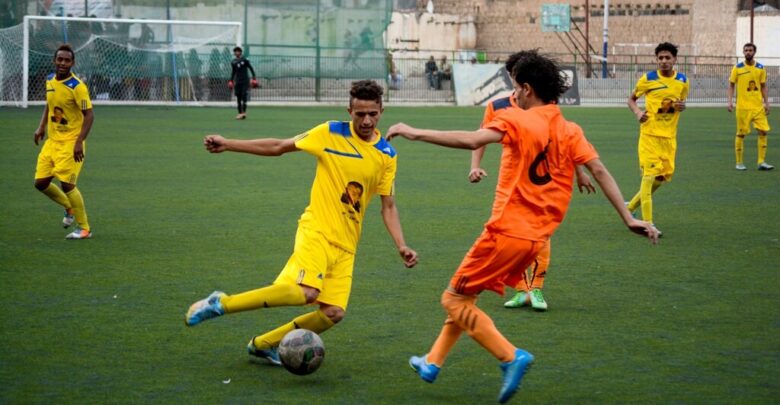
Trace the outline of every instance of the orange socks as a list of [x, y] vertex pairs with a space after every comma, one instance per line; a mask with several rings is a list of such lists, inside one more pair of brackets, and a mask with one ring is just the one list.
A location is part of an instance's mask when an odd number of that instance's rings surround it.
[[551, 249], [550, 245], [551, 245], [549, 238], [538, 254], [530, 270], [530, 282], [528, 282], [529, 289], [543, 289], [544, 280], [550, 261]]
[[476, 297], [460, 295], [448, 290], [442, 294], [442, 304], [449, 316], [427, 358], [429, 362], [441, 366], [444, 360], [462, 332], [465, 332], [501, 362], [514, 361], [516, 348], [498, 331], [490, 317], [476, 306]]

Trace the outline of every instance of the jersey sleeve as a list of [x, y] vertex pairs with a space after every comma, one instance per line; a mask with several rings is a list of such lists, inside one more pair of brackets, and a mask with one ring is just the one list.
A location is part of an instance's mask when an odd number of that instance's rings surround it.
[[731, 72], [729, 78], [729, 82], [735, 84], [737, 80], [737, 69], [735, 65], [733, 68], [732, 66]]
[[645, 73], [638, 81], [633, 92], [634, 96], [638, 98], [645, 94], [648, 88], [648, 83], [647, 76]]
[[571, 143], [572, 146], [571, 151], [571, 158], [575, 165], [582, 165], [594, 159], [599, 158], [598, 154], [595, 149], [587, 140], [584, 135], [583, 131], [579, 125], [572, 124], [570, 128], [571, 138], [572, 136]]
[[324, 152], [325, 147], [324, 138], [329, 132], [327, 123], [324, 123], [301, 134], [295, 137], [295, 147], [312, 155], [318, 157]]
[[397, 167], [397, 155], [392, 158], [388, 157], [382, 174], [382, 177], [377, 187], [377, 194], [385, 196], [390, 196], [394, 195], [394, 181], [396, 173]]
[[481, 128], [484, 128], [492, 121], [495, 114], [494, 113], [493, 107], [492, 103], [488, 103], [487, 107], [485, 109], [482, 122], [481, 124]]
[[503, 135], [501, 142], [503, 144], [511, 144], [517, 135], [516, 127], [513, 118], [516, 115], [513, 113], [504, 113], [500, 114], [495, 114], [491, 121], [484, 125], [482, 129], [488, 129], [502, 133]]
[[89, 96], [89, 92], [85, 83], [80, 83], [80, 85], [76, 86], [74, 90], [74, 97], [76, 104], [80, 110], [84, 111], [92, 109], [92, 105], [91, 100]]

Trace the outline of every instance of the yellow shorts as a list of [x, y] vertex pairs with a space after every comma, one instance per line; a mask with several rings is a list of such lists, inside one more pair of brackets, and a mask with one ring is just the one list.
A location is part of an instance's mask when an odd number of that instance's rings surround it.
[[299, 227], [296, 234], [294, 252], [274, 283], [290, 283], [304, 285], [319, 290], [318, 302], [337, 306], [346, 310], [351, 290], [352, 277], [354, 262], [354, 254], [332, 244], [320, 233], [308, 229]]
[[756, 130], [764, 132], [769, 132], [770, 128], [766, 114], [763, 108], [757, 109], [736, 109], [737, 135], [745, 135], [749, 134], [751, 130], [750, 125], [752, 124]]
[[[47, 138], [38, 156], [35, 177], [36, 179], [56, 177], [59, 181], [72, 184], [76, 184], [78, 176], [85, 160], [78, 162], [74, 161], [73, 152], [75, 141], [63, 142], [52, 141]], [[86, 141], [83, 145], [85, 158], [86, 156]]]
[[657, 177], [662, 176], [667, 181], [671, 180], [675, 169], [676, 139], [672, 138], [641, 134], [639, 138], [639, 144], [638, 149], [640, 166], [643, 176], [652, 176]]

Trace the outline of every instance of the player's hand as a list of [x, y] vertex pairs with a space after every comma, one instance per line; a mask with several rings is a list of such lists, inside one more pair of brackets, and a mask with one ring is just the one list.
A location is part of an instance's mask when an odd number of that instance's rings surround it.
[[767, 103], [766, 102], [764, 106], [765, 114], [768, 115], [770, 114], [770, 105]]
[[480, 182], [483, 178], [487, 177], [487, 173], [484, 169], [480, 168], [475, 168], [470, 170], [470, 172], [468, 176], [470, 182], [472, 183], [476, 183]]
[[628, 228], [633, 232], [640, 235], [647, 236], [653, 244], [657, 244], [660, 236], [660, 232], [651, 224], [648, 222], [642, 221], [632, 218], [627, 224]]
[[417, 252], [407, 246], [403, 246], [399, 249], [399, 253], [404, 263], [407, 268], [411, 268], [415, 266], [418, 261], [418, 257]]
[[251, 81], [251, 87], [254, 88], [258, 88], [259, 86], [258, 80], [256, 78], [252, 78]]
[[729, 112], [733, 112], [733, 105], [730, 101], [727, 106], [727, 111]]
[[386, 139], [389, 141], [398, 136], [400, 136], [410, 140], [414, 140], [414, 138], [411, 134], [414, 128], [410, 126], [403, 123], [398, 123], [393, 125], [389, 128], [387, 132]]
[[77, 140], [74, 146], [73, 153], [74, 160], [77, 162], [81, 162], [84, 158], [83, 143], [83, 141], [79, 141]]
[[219, 135], [207, 135], [204, 139], [204, 145], [210, 153], [219, 153], [223, 152], [227, 150], [225, 138]]
[[646, 111], [640, 111], [640, 112], [636, 114], [636, 116], [639, 122], [642, 123], [646, 122], [649, 118], [649, 117]]
[[678, 100], [674, 102], [674, 106], [675, 110], [680, 111], [684, 111], [686, 108], [686, 104], [684, 100]]
[[45, 129], [43, 128], [38, 128], [34, 133], [34, 141], [35, 145], [39, 145], [39, 141], [43, 139], [45, 136]]
[[587, 194], [595, 193], [597, 192], [596, 188], [591, 179], [589, 175], [585, 173], [580, 174], [576, 175], [577, 182], [577, 186], [580, 193], [583, 193], [584, 190], [587, 191]]
[[227, 86], [228, 84], [228, 88], [232, 90], [234, 87], [234, 82], [231, 80], [229, 80]]

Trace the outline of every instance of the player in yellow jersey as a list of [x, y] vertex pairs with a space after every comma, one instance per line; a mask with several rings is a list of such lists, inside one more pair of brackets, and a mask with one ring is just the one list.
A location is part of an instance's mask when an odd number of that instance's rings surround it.
[[763, 65], [757, 62], [754, 58], [757, 48], [753, 43], [747, 43], [743, 47], [744, 62], [739, 63], [732, 68], [729, 80], [728, 95], [728, 112], [734, 111], [733, 98], [735, 87], [737, 92], [736, 115], [737, 128], [735, 141], [736, 169], [741, 171], [748, 170], [743, 162], [743, 154], [744, 138], [750, 131], [750, 124], [754, 126], [758, 133], [757, 147], [758, 151], [758, 170], [771, 170], [775, 167], [766, 163], [765, 159], [767, 148], [767, 135], [770, 130], [767, 117], [770, 111], [770, 107], [766, 84], [767, 78], [766, 70]]
[[[665, 182], [671, 181], [675, 168], [676, 138], [680, 112], [686, 109], [685, 101], [688, 95], [689, 84], [686, 76], [674, 70], [678, 47], [668, 42], [664, 42], [655, 47], [655, 52], [658, 69], [644, 74], [640, 79], [628, 99], [627, 104], [640, 123], [640, 131], [638, 151], [642, 178], [639, 191], [627, 204], [627, 209], [633, 213], [641, 204], [642, 219], [653, 224], [652, 194]], [[641, 96], [645, 96], [645, 112], [638, 106], [637, 101]]]
[[[86, 84], [70, 72], [75, 62], [75, 54], [69, 45], [62, 45], [54, 52], [55, 73], [48, 75], [46, 83], [46, 104], [39, 126], [33, 135], [36, 146], [48, 133], [48, 138], [44, 143], [38, 157], [35, 178], [35, 187], [66, 210], [62, 223], [65, 228], [71, 227], [75, 219], [79, 227], [67, 235], [65, 239], [86, 239], [92, 236], [82, 195], [76, 185], [86, 154], [86, 139], [89, 134], [94, 118], [91, 102]], [[55, 178], [60, 181], [61, 189], [51, 182]]]
[[[550, 240], [548, 239], [531, 265], [528, 269], [527, 277], [522, 278], [514, 288], [518, 291], [511, 299], [504, 303], [505, 308], [519, 308], [529, 305], [536, 311], [545, 311], [549, 308], [542, 291], [549, 266], [551, 251]], [[507, 97], [500, 98], [490, 101], [485, 110], [481, 127], [485, 127], [500, 113], [508, 109], [518, 108], [514, 95]], [[481, 162], [485, 152], [485, 146], [472, 150], [471, 159], [471, 167], [468, 178], [470, 182], [477, 183], [487, 176], [487, 172], [481, 167]], [[586, 172], [578, 165], [575, 170], [578, 187], [580, 192], [586, 191], [590, 194], [597, 191]], [[525, 53], [519, 52], [509, 56], [505, 64], [505, 69], [511, 75], [515, 64]]]
[[394, 197], [394, 182], [397, 156], [393, 147], [384, 139], [376, 128], [383, 111], [381, 87], [375, 81], [365, 80], [351, 84], [349, 111], [351, 122], [329, 121], [290, 139], [269, 138], [250, 140], [226, 139], [218, 135], [208, 135], [204, 141], [206, 148], [213, 153], [228, 151], [249, 153], [264, 156], [276, 156], [302, 150], [317, 158], [316, 174], [312, 187], [309, 205], [300, 218], [292, 255], [272, 285], [232, 296], [218, 291], [191, 305], [185, 317], [185, 325], [192, 326], [220, 315], [268, 307], [295, 306], [317, 303], [318, 309], [298, 317], [276, 329], [251, 339], [247, 347], [250, 354], [280, 365], [276, 348], [283, 337], [293, 329], [304, 328], [320, 334], [344, 318], [350, 293], [355, 253], [368, 203], [376, 193], [381, 197], [381, 215], [406, 267], [413, 267], [417, 262], [417, 253], [406, 245]]

